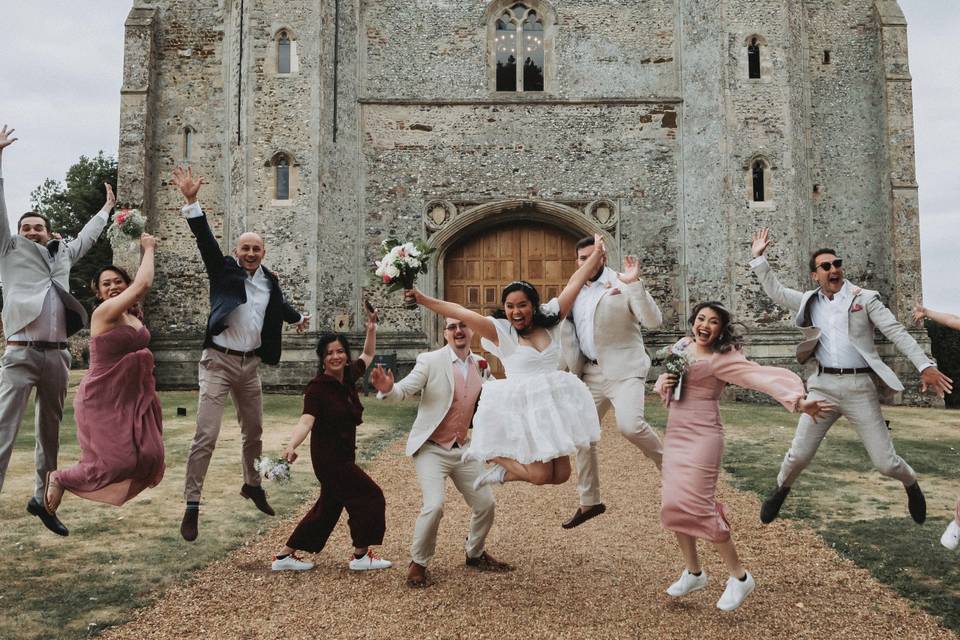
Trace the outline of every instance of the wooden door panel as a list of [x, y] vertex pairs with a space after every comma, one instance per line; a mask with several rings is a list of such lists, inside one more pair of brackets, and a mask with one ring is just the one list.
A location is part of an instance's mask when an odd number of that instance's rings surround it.
[[[577, 238], [557, 228], [527, 224], [521, 224], [494, 228], [466, 238], [448, 252], [444, 264], [444, 298], [485, 315], [490, 315], [499, 307], [502, 288], [514, 280], [526, 279], [536, 286], [544, 302], [558, 295], [576, 268], [575, 245]], [[475, 353], [482, 353], [488, 360], [495, 375], [502, 377], [503, 371], [499, 361], [480, 349], [479, 338], [475, 335], [472, 347]]]

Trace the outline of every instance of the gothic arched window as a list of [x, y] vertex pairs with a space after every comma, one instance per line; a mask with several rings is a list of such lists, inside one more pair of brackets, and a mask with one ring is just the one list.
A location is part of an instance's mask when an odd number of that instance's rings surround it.
[[748, 77], [751, 79], [757, 79], [761, 78], [761, 67], [760, 54], [761, 46], [757, 38], [755, 37], [751, 39], [751, 40], [747, 48], [748, 68]]
[[758, 159], [753, 162], [751, 169], [752, 197], [752, 202], [764, 202], [766, 199], [766, 164], [762, 159]]
[[281, 30], [277, 37], [277, 73], [286, 74], [291, 73], [291, 41], [286, 30]]
[[496, 19], [493, 43], [496, 55], [496, 91], [517, 92], [544, 91], [545, 45], [545, 33], [543, 21], [535, 9], [523, 3], [516, 3], [500, 13]]

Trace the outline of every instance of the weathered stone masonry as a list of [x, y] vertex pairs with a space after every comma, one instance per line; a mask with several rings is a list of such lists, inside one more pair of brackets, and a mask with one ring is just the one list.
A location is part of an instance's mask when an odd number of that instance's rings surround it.
[[[770, 257], [786, 284], [805, 287], [807, 254], [816, 246], [835, 246], [846, 261], [849, 279], [880, 291], [896, 314], [904, 319], [921, 287], [911, 100], [905, 22], [896, 2], [868, 0], [583, 0], [527, 1], [544, 20], [544, 92], [497, 92], [493, 83], [493, 20], [512, 0], [137, 0], [128, 19], [121, 121], [120, 199], [147, 209], [152, 231], [162, 236], [157, 285], [147, 304], [161, 385], [193, 386], [208, 298], [202, 264], [179, 212], [179, 194], [166, 183], [171, 168], [185, 159], [184, 129], [193, 131], [190, 163], [209, 180], [201, 200], [225, 249], [244, 228], [265, 235], [268, 264], [279, 272], [290, 302], [314, 316], [314, 327], [361, 330], [360, 302], [365, 295], [383, 309], [380, 348], [406, 363], [438, 337], [433, 319], [400, 309], [400, 300], [369, 284], [370, 267], [385, 236], [424, 237], [439, 246], [437, 267], [421, 286], [442, 295], [443, 254], [477, 229], [531, 219], [575, 233], [603, 232], [616, 255], [641, 255], [646, 279], [665, 312], [666, 327], [650, 337], [654, 347], [676, 337], [693, 302], [709, 298], [726, 300], [749, 330], [752, 356], [788, 364], [797, 336], [786, 313], [771, 304], [748, 271], [749, 233], [758, 225], [771, 226], [777, 239]], [[315, 371], [314, 337], [290, 334], [280, 368], [265, 368], [267, 384], [298, 388]], [[283, 29], [291, 40], [295, 62], [290, 73], [277, 73], [277, 34]], [[275, 199], [275, 159], [290, 159], [290, 200]], [[757, 160], [765, 165], [765, 200], [751, 202], [750, 169]], [[761, 78], [749, 78], [746, 48], [754, 38], [760, 44]], [[895, 370], [911, 383], [912, 367], [886, 346]]]

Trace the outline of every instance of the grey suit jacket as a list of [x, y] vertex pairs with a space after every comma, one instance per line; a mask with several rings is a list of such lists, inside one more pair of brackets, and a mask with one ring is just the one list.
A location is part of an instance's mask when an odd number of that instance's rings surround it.
[[12, 235], [7, 215], [3, 189], [3, 181], [0, 177], [0, 280], [3, 284], [3, 302], [2, 319], [6, 336], [12, 336], [20, 331], [40, 315], [44, 299], [52, 287], [62, 301], [66, 310], [66, 335], [70, 336], [86, 326], [88, 318], [85, 309], [69, 292], [69, 276], [71, 267], [94, 245], [108, 221], [109, 211], [102, 210], [85, 225], [75, 240], [61, 244], [52, 263], [47, 258], [49, 248], [17, 235]]
[[[916, 341], [880, 300], [878, 292], [859, 288], [851, 284], [854, 288], [848, 315], [848, 333], [851, 343], [873, 371], [893, 391], [901, 391], [905, 388], [892, 370], [881, 360], [874, 343], [874, 330], [877, 329], [893, 343], [919, 370], [932, 363]], [[766, 293], [774, 302], [795, 312], [794, 324], [804, 332], [804, 338], [796, 349], [797, 362], [804, 363], [813, 357], [819, 342], [820, 329], [811, 325], [811, 303], [820, 289], [802, 292], [783, 286], [777, 279], [768, 262], [764, 261], [753, 269]]]
[[[608, 293], [599, 300], [594, 317], [594, 333], [599, 366], [604, 376], [609, 380], [622, 380], [635, 377], [645, 378], [651, 362], [644, 346], [641, 328], [657, 328], [663, 323], [661, 311], [641, 281], [627, 285], [618, 284], [619, 294]], [[564, 321], [561, 333], [561, 343], [564, 360], [571, 373], [580, 376], [587, 361], [581, 349], [572, 316]]]
[[[416, 418], [409, 434], [405, 455], [412, 456], [418, 452], [447, 414], [453, 401], [454, 378], [451, 349], [447, 345], [437, 350], [421, 354], [417, 358], [415, 367], [408, 375], [395, 383], [389, 394], [378, 394], [378, 398], [395, 401], [410, 398], [421, 392], [421, 398]], [[482, 358], [472, 353], [471, 357], [475, 363]]]

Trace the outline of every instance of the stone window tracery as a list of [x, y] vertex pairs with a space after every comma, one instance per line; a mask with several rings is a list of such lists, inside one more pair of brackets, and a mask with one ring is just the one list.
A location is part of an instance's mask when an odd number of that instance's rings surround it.
[[288, 28], [282, 28], [275, 32], [274, 40], [273, 57], [273, 67], [277, 75], [284, 76], [298, 73], [298, 68], [297, 43], [294, 33]]
[[536, 7], [518, 2], [507, 7], [495, 17], [493, 42], [496, 69], [495, 78], [495, 90], [505, 92], [540, 92], [545, 90], [546, 42], [544, 22]]
[[271, 199], [274, 205], [291, 205], [299, 185], [298, 166], [293, 157], [285, 151], [279, 151], [264, 164], [268, 171], [268, 176]]

